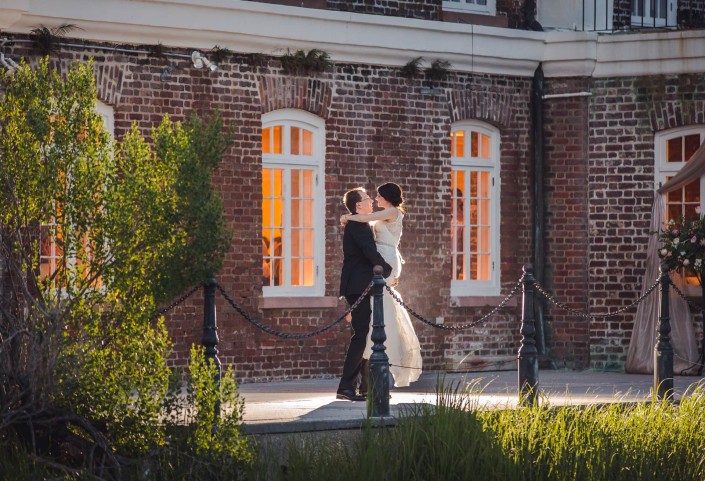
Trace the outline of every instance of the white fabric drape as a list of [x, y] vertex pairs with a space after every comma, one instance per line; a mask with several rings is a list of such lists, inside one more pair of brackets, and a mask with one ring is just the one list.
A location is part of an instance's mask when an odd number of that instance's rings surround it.
[[[659, 301], [658, 286], [656, 291], [650, 295], [638, 305], [634, 321], [634, 325], [627, 355], [626, 368], [627, 373], [653, 373], [654, 361], [654, 349], [658, 333]], [[678, 374], [692, 365], [698, 357], [693, 326], [693, 317], [686, 301], [671, 290], [670, 304], [671, 343], [674, 350], [674, 373]], [[642, 284], [642, 296], [658, 277], [660, 261], [658, 253], [659, 245], [658, 235], [650, 234], [647, 251], [646, 270]], [[663, 202], [665, 194], [655, 193], [650, 232], [658, 232], [662, 226]], [[682, 291], [684, 287], [681, 277], [675, 273], [671, 278], [678, 288]]]

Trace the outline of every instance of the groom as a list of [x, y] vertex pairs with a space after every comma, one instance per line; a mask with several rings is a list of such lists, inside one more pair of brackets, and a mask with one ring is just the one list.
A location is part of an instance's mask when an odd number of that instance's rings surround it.
[[[343, 248], [344, 260], [341, 274], [340, 295], [345, 297], [349, 305], [353, 304], [367, 287], [372, 279], [374, 265], [383, 266], [384, 277], [388, 277], [392, 269], [377, 251], [372, 230], [368, 223], [360, 222], [348, 222], [345, 227], [343, 239]], [[345, 358], [342, 377], [337, 392], [336, 398], [354, 401], [365, 401], [366, 387], [364, 380], [360, 393], [356, 392], [355, 384], [363, 366], [363, 356], [371, 319], [371, 303], [368, 294], [353, 312], [351, 324], [353, 331]], [[363, 188], [356, 188], [344, 193], [343, 202], [351, 214], [370, 214], [373, 210], [373, 201]], [[362, 378], [366, 379], [364, 372]]]

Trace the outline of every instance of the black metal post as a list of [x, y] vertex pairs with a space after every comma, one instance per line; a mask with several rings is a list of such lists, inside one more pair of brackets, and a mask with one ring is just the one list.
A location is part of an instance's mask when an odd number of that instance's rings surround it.
[[373, 302], [373, 321], [371, 339], [373, 343], [372, 352], [369, 362], [369, 377], [370, 389], [367, 396], [372, 395], [371, 402], [367, 402], [368, 416], [377, 417], [389, 416], [390, 412], [389, 401], [389, 360], [385, 350], [386, 334], [384, 328], [383, 291], [386, 284], [382, 274], [383, 270], [381, 266], [375, 266], [373, 270], [374, 275], [372, 292]]
[[[215, 298], [215, 293], [217, 282], [213, 277], [204, 286], [204, 322], [203, 329], [202, 344], [205, 348], [205, 357], [206, 363], [214, 363], [216, 370], [215, 380], [218, 387], [220, 386], [220, 382], [222, 370], [221, 362], [218, 357], [217, 345], [219, 341], [217, 333]], [[216, 421], [219, 417], [220, 413], [220, 403], [219, 399], [214, 407]]]
[[533, 268], [531, 264], [523, 266], [522, 289], [522, 306], [521, 343], [518, 354], [519, 405], [530, 405], [538, 404], [538, 388], [539, 376], [538, 355], [535, 338], [534, 313], [534, 283]]
[[669, 268], [666, 263], [662, 263], [660, 267], [660, 297], [659, 316], [658, 337], [654, 353], [654, 391], [659, 399], [663, 399], [672, 400], [674, 383], [673, 374], [673, 365], [674, 355], [670, 340], [670, 317], [669, 294], [670, 285]]

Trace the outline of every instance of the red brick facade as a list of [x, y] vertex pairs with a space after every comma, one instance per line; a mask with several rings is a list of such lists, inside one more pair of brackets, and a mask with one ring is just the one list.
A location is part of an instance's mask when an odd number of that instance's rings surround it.
[[[335, 320], [343, 310], [342, 301], [335, 307], [342, 256], [338, 218], [344, 211], [339, 198], [349, 187], [364, 186], [371, 189], [385, 181], [397, 181], [406, 191], [408, 212], [401, 247], [406, 262], [400, 288], [410, 306], [429, 319], [443, 318], [445, 326], [457, 326], [481, 317], [513, 289], [531, 255], [532, 207], [531, 78], [452, 72], [446, 80], [431, 86], [427, 80], [404, 78], [400, 68], [337, 62], [320, 75], [286, 76], [277, 58], [235, 54], [218, 63], [218, 72], [194, 70], [188, 58], [168, 61], [141, 53], [117, 53], [105, 49], [64, 47], [57, 65], [94, 56], [99, 98], [114, 108], [116, 138], [120, 138], [135, 122], [146, 135], [167, 113], [179, 121], [191, 113], [207, 114], [219, 108], [225, 120], [235, 127], [235, 138], [214, 181], [223, 198], [226, 217], [234, 233], [232, 246], [216, 279], [251, 316], [275, 330], [300, 333], [311, 332]], [[546, 287], [571, 308], [599, 313], [626, 307], [638, 297], [641, 288], [654, 187], [654, 134], [660, 130], [705, 123], [705, 80], [701, 74], [600, 79], [582, 78], [550, 78], [545, 81], [544, 119], [546, 227], [545, 231]], [[312, 302], [316, 307], [276, 308], [264, 307], [261, 282], [262, 115], [282, 109], [298, 109], [315, 114], [325, 121], [325, 298]], [[493, 125], [500, 132], [500, 210], [501, 294], [492, 298], [455, 298], [450, 295], [450, 129], [454, 121], [477, 120]], [[240, 316], [217, 294], [219, 353], [224, 364], [232, 364], [241, 379], [256, 380], [339, 375], [348, 334], [345, 324], [307, 340], [282, 340], [256, 329]], [[483, 369], [512, 366], [518, 349], [521, 303], [515, 298], [502, 313], [478, 328], [449, 333], [413, 320], [421, 341], [425, 369]], [[634, 310], [611, 318], [591, 321], [548, 305], [545, 330], [548, 356], [560, 367], [622, 368], [634, 322]], [[184, 366], [191, 343], [201, 342], [203, 301], [201, 292], [166, 316], [175, 344], [172, 365]], [[326, 8], [437, 20], [441, 1], [338, 2], [327, 0]], [[506, 16], [515, 24], [521, 24], [523, 1], [497, 1], [498, 16]], [[5, 49], [6, 54], [35, 60], [24, 42]], [[320, 1], [307, 0], [307, 7], [323, 8]], [[628, 4], [616, 2], [615, 15]], [[187, 57], [191, 51], [169, 50]]]

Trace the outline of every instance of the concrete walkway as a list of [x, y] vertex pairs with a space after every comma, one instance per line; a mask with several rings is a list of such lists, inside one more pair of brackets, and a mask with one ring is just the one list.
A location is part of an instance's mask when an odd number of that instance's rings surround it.
[[[337, 430], [355, 428], [361, 426], [366, 417], [366, 403], [336, 400], [335, 394], [339, 379], [315, 379], [260, 383], [241, 384], [238, 389], [245, 401], [244, 430], [250, 434], [269, 434]], [[540, 372], [539, 385], [542, 403], [553, 405], [597, 403], [627, 401], [642, 401], [651, 399], [653, 376], [591, 371], [545, 370]], [[436, 384], [441, 381], [446, 390], [470, 387], [479, 407], [515, 407], [518, 400], [517, 388], [518, 383], [516, 370], [476, 373], [461, 373], [425, 372], [417, 382], [408, 387], [391, 389], [390, 409], [392, 418], [419, 403], [436, 404]], [[685, 376], [676, 376], [674, 381], [676, 398], [682, 396], [690, 386], [705, 381], [705, 377]]]

